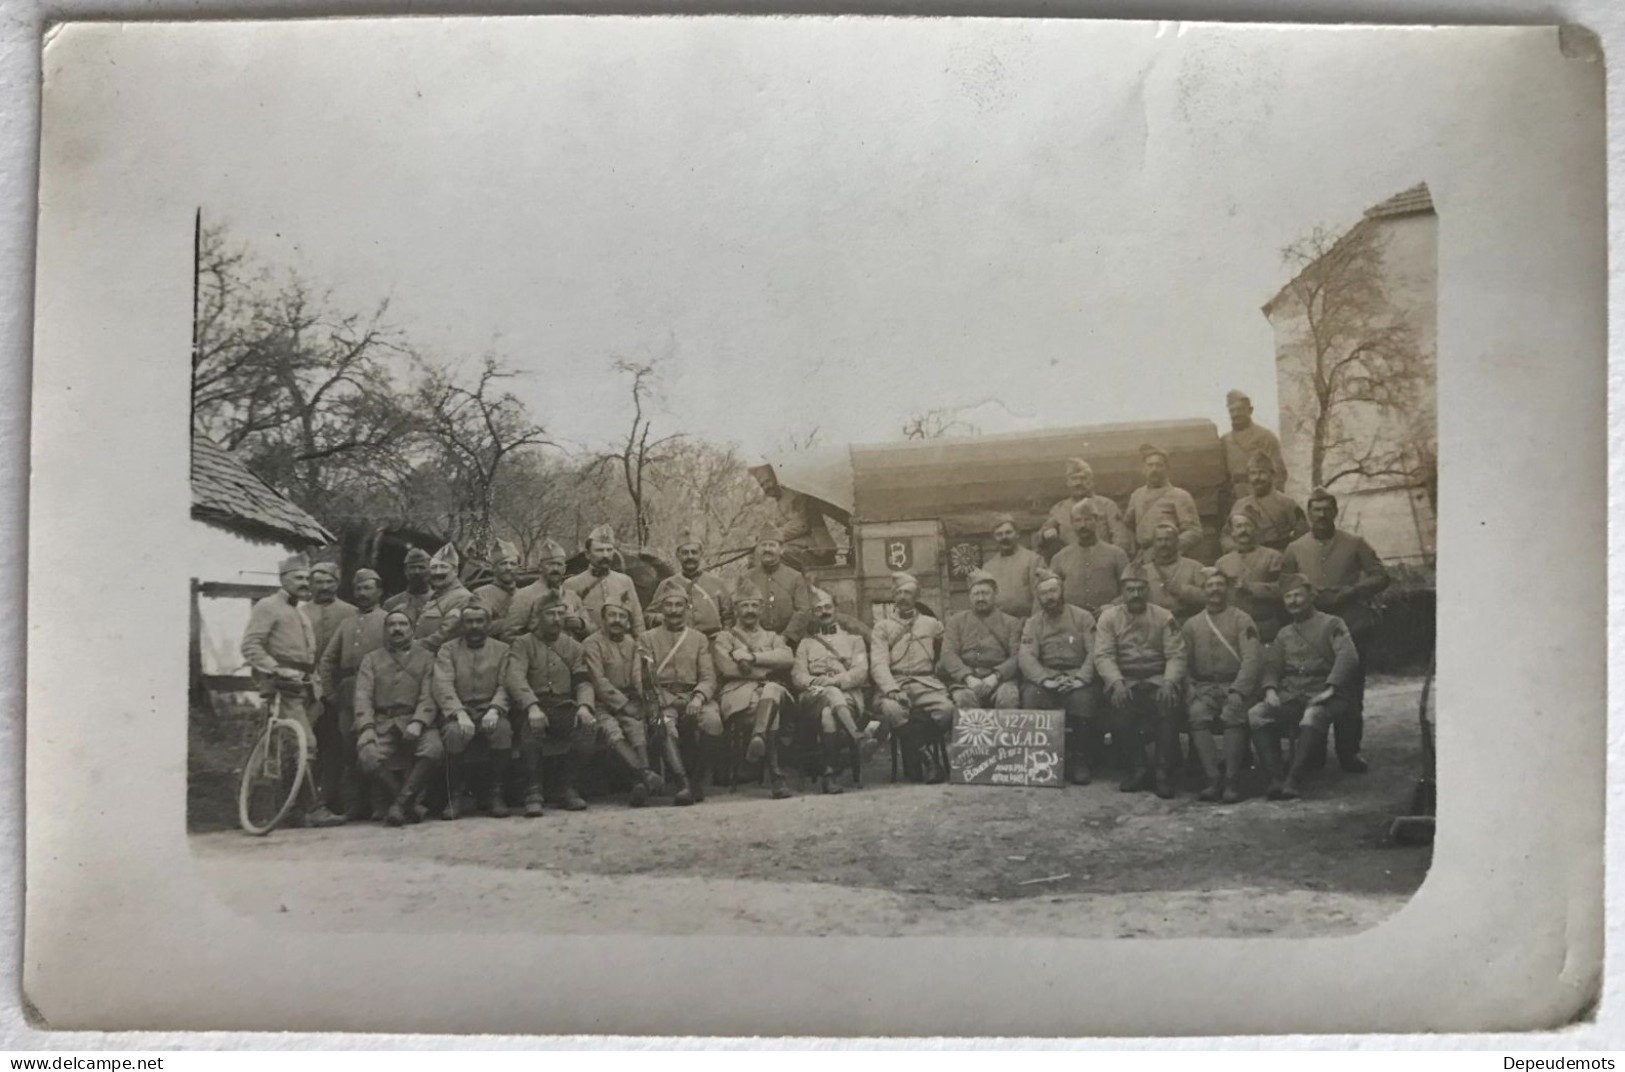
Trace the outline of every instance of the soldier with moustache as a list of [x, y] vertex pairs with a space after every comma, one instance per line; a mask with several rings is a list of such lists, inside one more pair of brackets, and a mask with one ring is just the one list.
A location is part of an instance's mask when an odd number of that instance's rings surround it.
[[[1248, 711], [1257, 694], [1264, 646], [1255, 623], [1245, 612], [1230, 603], [1230, 576], [1216, 567], [1203, 570], [1204, 609], [1184, 622], [1181, 633], [1188, 659], [1187, 715], [1192, 742], [1208, 782], [1197, 798], [1205, 802], [1238, 803], [1240, 774], [1246, 753]], [[1218, 742], [1222, 740], [1222, 764]]]
[[1181, 687], [1185, 678], [1186, 656], [1183, 640], [1172, 613], [1149, 601], [1149, 585], [1142, 565], [1134, 564], [1124, 576], [1122, 602], [1103, 608], [1096, 626], [1095, 666], [1115, 715], [1114, 741], [1120, 739], [1129, 776], [1120, 787], [1125, 793], [1153, 788], [1158, 796], [1167, 799], [1174, 796], [1170, 770], [1178, 753]]
[[404, 610], [415, 624], [430, 596], [429, 569], [431, 558], [428, 552], [418, 547], [410, 547], [405, 555], [403, 565], [406, 584], [406, 589], [391, 596], [383, 602], [382, 607], [385, 611]]
[[839, 621], [833, 596], [821, 588], [812, 589], [813, 623], [807, 634], [798, 642], [791, 676], [806, 715], [817, 720], [823, 754], [821, 788], [825, 793], [839, 793], [841, 787], [833, 781], [832, 768], [840, 737], [844, 735], [853, 749], [854, 764], [859, 764], [874, 752], [877, 742], [872, 724], [864, 725], [864, 691], [870, 680], [866, 638], [844, 628]]
[[782, 561], [783, 537], [780, 529], [771, 525], [758, 539], [755, 549], [755, 563], [745, 576], [764, 596], [761, 624], [763, 628], [782, 634], [797, 613], [811, 607], [810, 586], [804, 575]]
[[1047, 569], [1040, 571], [1037, 580], [1038, 609], [1023, 623], [1017, 662], [1023, 679], [1021, 697], [1022, 707], [1038, 710], [1061, 710], [1065, 712], [1067, 750], [1065, 771], [1071, 784], [1086, 785], [1091, 782], [1091, 758], [1098, 753], [1102, 733], [1101, 716], [1104, 707], [1093, 659], [1095, 618], [1088, 610], [1065, 602], [1061, 578]]
[[746, 576], [739, 583], [729, 601], [736, 623], [712, 637], [712, 652], [720, 682], [719, 707], [724, 723], [749, 716], [752, 724], [745, 758], [752, 762], [766, 759], [771, 783], [776, 791], [784, 784], [777, 757], [780, 721], [790, 698], [784, 683], [794, 664], [794, 654], [780, 635], [763, 627], [760, 620], [765, 597]]
[[622, 606], [630, 615], [632, 635], [639, 636], [645, 630], [644, 611], [631, 577], [613, 568], [617, 547], [613, 528], [608, 525], [599, 525], [590, 531], [585, 544], [589, 565], [588, 571], [565, 579], [562, 583], [562, 590], [571, 594], [579, 601], [581, 614], [589, 634], [603, 628], [605, 621], [603, 611], [606, 606]]
[[876, 707], [881, 720], [876, 739], [883, 741], [892, 733], [898, 734], [905, 774], [914, 781], [944, 782], [948, 771], [926, 768], [928, 733], [946, 738], [954, 726], [956, 710], [946, 684], [936, 675], [944, 628], [938, 619], [919, 613], [919, 581], [907, 572], [892, 573], [893, 615], [876, 623], [870, 637], [870, 669], [876, 692]]
[[473, 600], [473, 595], [463, 584], [459, 575], [461, 560], [456, 547], [448, 542], [432, 557], [429, 564], [429, 595], [415, 621], [415, 638], [432, 652], [461, 635], [463, 625], [461, 610]]
[[561, 593], [549, 590], [535, 603], [529, 629], [510, 643], [506, 681], [508, 695], [513, 705], [514, 727], [525, 772], [524, 816], [540, 817], [546, 801], [571, 811], [584, 810], [587, 806], [578, 789], [579, 772], [592, 755], [598, 732], [594, 711], [595, 695], [583, 645], [565, 632], [567, 611]]
[[433, 693], [434, 656], [413, 640], [413, 623], [404, 608], [384, 613], [384, 642], [363, 656], [356, 672], [354, 691], [354, 729], [358, 767], [388, 802], [384, 820], [390, 827], [420, 822], [419, 798], [436, 766], [444, 760], [444, 748], [437, 728], [438, 712]]
[[647, 805], [650, 796], [664, 792], [663, 780], [649, 768], [648, 718], [657, 713], [647, 710], [645, 697], [653, 691], [653, 666], [646, 648], [632, 632], [632, 610], [625, 604], [611, 599], [599, 611], [604, 626], [588, 636], [582, 645], [593, 689], [598, 734], [629, 773], [632, 781], [629, 802], [633, 808]]
[[677, 782], [674, 804], [681, 806], [703, 801], [709, 766], [721, 746], [723, 730], [722, 716], [716, 702], [719, 685], [710, 642], [700, 630], [690, 624], [691, 610], [684, 585], [673, 576], [660, 583], [652, 602], [662, 615], [662, 626], [647, 631], [641, 639], [649, 654], [660, 713], [668, 772]]
[[504, 795], [504, 781], [511, 762], [514, 745], [506, 683], [508, 644], [488, 638], [489, 614], [483, 605], [469, 598], [460, 609], [460, 634], [441, 645], [436, 654], [433, 675], [433, 690], [440, 716], [440, 732], [446, 755], [447, 802], [441, 818], [455, 821], [463, 812], [466, 787], [466, 766], [472, 761], [482, 761], [487, 770], [486, 809], [493, 818], [505, 818], [510, 814]]
[[982, 570], [975, 570], [968, 576], [970, 608], [951, 615], [945, 627], [938, 666], [942, 679], [950, 684], [950, 696], [958, 710], [994, 708], [1015, 709], [1020, 703], [1017, 663], [1022, 621], [997, 608], [998, 584], [994, 577]]
[[735, 623], [735, 613], [727, 585], [718, 576], [703, 569], [704, 544], [697, 534], [689, 529], [679, 538], [675, 551], [680, 570], [676, 580], [684, 589], [688, 599], [692, 624], [709, 638]]
[[[352, 589], [356, 600], [355, 613], [341, 620], [323, 647], [317, 674], [327, 708], [335, 719], [340, 745], [323, 756], [323, 786], [348, 786], [350, 800], [345, 812], [348, 819], [359, 819], [387, 808], [390, 798], [380, 800], [369, 810], [366, 780], [359, 777], [354, 726], [354, 694], [361, 661], [367, 654], [384, 646], [386, 613], [378, 603], [382, 593], [381, 578], [374, 570], [361, 568], [352, 575]], [[329, 790], [328, 807], [336, 812], [342, 795]]]
[[522, 636], [531, 630], [537, 605], [551, 592], [557, 595], [564, 609], [564, 629], [568, 635], [579, 641], [584, 640], [588, 631], [579, 595], [565, 588], [568, 555], [563, 546], [548, 537], [542, 542], [540, 552], [540, 575], [531, 583], [516, 590], [507, 611], [494, 635], [506, 641]]

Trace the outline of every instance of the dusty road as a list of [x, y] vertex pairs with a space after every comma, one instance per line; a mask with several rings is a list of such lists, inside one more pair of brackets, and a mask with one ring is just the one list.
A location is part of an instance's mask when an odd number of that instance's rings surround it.
[[1390, 678], [1371, 682], [1366, 748], [1373, 772], [1353, 777], [1331, 769], [1310, 781], [1307, 800], [1281, 804], [1255, 799], [1229, 808], [1197, 803], [1188, 787], [1176, 801], [1118, 792], [1114, 781], [1062, 790], [888, 785], [882, 756], [859, 791], [772, 802], [760, 789], [722, 790], [696, 808], [653, 807], [637, 812], [608, 799], [579, 814], [552, 812], [542, 819], [473, 819], [394, 830], [368, 824], [323, 831], [289, 830], [258, 840], [233, 832], [193, 835], [193, 852], [206, 882], [235, 910], [311, 930], [377, 930], [387, 908], [408, 925], [562, 933], [905, 934], [1042, 934], [1084, 937], [1292, 936], [1351, 933], [1378, 923], [1403, 905], [1425, 876], [1430, 852], [1386, 844], [1388, 821], [1404, 810], [1419, 767], [1416, 710], [1420, 681]]

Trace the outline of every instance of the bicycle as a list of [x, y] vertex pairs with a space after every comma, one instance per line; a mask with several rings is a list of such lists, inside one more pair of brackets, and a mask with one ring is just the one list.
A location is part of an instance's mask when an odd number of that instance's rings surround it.
[[280, 716], [281, 693], [276, 691], [267, 707], [264, 725], [244, 767], [239, 792], [239, 822], [244, 832], [254, 836], [266, 836], [281, 823], [311, 776], [308, 732], [300, 722]]

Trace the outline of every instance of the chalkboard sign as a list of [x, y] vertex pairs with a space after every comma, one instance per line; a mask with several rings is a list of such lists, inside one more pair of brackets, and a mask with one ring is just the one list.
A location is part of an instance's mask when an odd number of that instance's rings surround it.
[[960, 784], [1061, 787], [1064, 750], [1064, 713], [1060, 711], [971, 709], [959, 712], [948, 748], [952, 782]]

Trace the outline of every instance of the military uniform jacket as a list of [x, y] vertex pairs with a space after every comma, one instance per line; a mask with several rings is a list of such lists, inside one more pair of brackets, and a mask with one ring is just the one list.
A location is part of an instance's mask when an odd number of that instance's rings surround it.
[[748, 571], [746, 576], [764, 596], [760, 623], [763, 628], [782, 634], [797, 611], [812, 609], [811, 587], [800, 572], [782, 563], [771, 573], [758, 566]]
[[1201, 522], [1194, 499], [1188, 492], [1171, 484], [1166, 484], [1159, 488], [1139, 487], [1131, 494], [1126, 517], [1132, 545], [1128, 550], [1150, 547], [1156, 524], [1164, 520], [1174, 521], [1179, 531], [1178, 543], [1181, 553], [1190, 552], [1202, 538]]
[[510, 639], [505, 636], [498, 636], [498, 631], [505, 623], [517, 588], [504, 588], [500, 584], [493, 582], [482, 586], [472, 592], [472, 598], [487, 608], [489, 619], [488, 635], [505, 640]]
[[257, 600], [252, 607], [241, 645], [242, 656], [252, 669], [262, 674], [268, 674], [281, 666], [309, 672], [314, 670], [318, 654], [312, 623], [284, 590]]
[[1185, 622], [1181, 631], [1187, 655], [1189, 676], [1197, 682], [1227, 684], [1243, 697], [1252, 697], [1257, 690], [1262, 669], [1263, 645], [1256, 623], [1244, 612], [1233, 606], [1228, 606], [1216, 615], [1206, 608]]
[[473, 599], [473, 594], [459, 582], [454, 581], [443, 593], [431, 593], [415, 623], [414, 637], [431, 651], [436, 651], [449, 641], [461, 636], [462, 630], [460, 616], [461, 609]]
[[714, 636], [720, 630], [733, 624], [734, 614], [732, 603], [725, 584], [713, 574], [703, 571], [692, 579], [680, 573], [676, 577], [676, 583], [682, 585], [688, 595], [690, 610], [689, 623], [707, 636]]
[[[1098, 541], [1127, 549], [1129, 545], [1129, 536], [1122, 509], [1110, 498], [1097, 494], [1088, 498], [1095, 508], [1097, 518], [1095, 526]], [[1049, 511], [1046, 526], [1053, 524], [1064, 544], [1072, 545], [1077, 543], [1076, 531], [1072, 519], [1073, 499], [1065, 498], [1054, 504]]]
[[1283, 556], [1280, 552], [1267, 547], [1259, 546], [1249, 552], [1231, 551], [1219, 558], [1215, 567], [1230, 578], [1232, 583], [1231, 602], [1258, 623], [1271, 622], [1285, 617], [1278, 581], [1282, 573]]
[[[494, 622], [492, 635], [507, 641], [528, 634], [534, 626], [531, 616], [542, 598], [550, 589], [544, 578], [534, 582], [519, 589], [515, 592], [499, 625]], [[580, 595], [561, 586], [559, 594], [566, 611], [566, 628], [570, 629], [573, 621], [578, 629], [585, 625]]]
[[[1277, 490], [1273, 490], [1262, 498], [1249, 495], [1238, 499], [1229, 512], [1247, 511], [1255, 516], [1255, 534], [1258, 544], [1282, 552], [1292, 542], [1309, 531], [1307, 518], [1303, 508], [1292, 498]], [[1221, 533], [1221, 545], [1226, 551], [1235, 549], [1228, 522]]]
[[393, 722], [402, 729], [406, 722], [417, 721], [430, 728], [437, 723], [437, 709], [433, 694], [435, 656], [414, 641], [405, 651], [397, 652], [382, 648], [371, 651], [361, 660], [356, 679], [353, 728], [357, 734], [367, 728], [379, 729], [381, 723]]
[[1142, 614], [1133, 614], [1124, 604], [1115, 604], [1104, 609], [1096, 624], [1095, 667], [1102, 681], [1109, 686], [1120, 680], [1161, 682], [1182, 680], [1185, 676], [1186, 658], [1183, 640], [1171, 611], [1151, 603]]
[[[720, 681], [719, 701], [724, 715], [730, 716], [755, 706], [759, 684], [776, 676], [782, 679], [789, 673], [794, 663], [794, 654], [780, 635], [760, 627], [750, 632], [738, 625], [717, 634], [711, 641], [713, 662]], [[748, 671], [734, 660], [733, 653], [742, 646], [755, 654], [756, 662]]]
[[431, 597], [431, 592], [416, 593], [406, 590], [386, 598], [381, 605], [386, 612], [401, 610], [416, 624], [422, 613], [423, 608]]
[[1093, 654], [1096, 620], [1088, 610], [1064, 603], [1054, 615], [1040, 609], [1023, 622], [1017, 663], [1023, 677], [1034, 685], [1056, 675], [1074, 675], [1086, 684], [1094, 678]]
[[675, 701], [686, 701], [691, 693], [700, 695], [705, 700], [715, 699], [718, 689], [717, 677], [709, 639], [695, 627], [685, 626], [675, 632], [663, 626], [643, 634], [642, 641], [653, 660], [656, 681], [663, 703], [668, 705]]
[[563, 633], [550, 642], [535, 633], [526, 633], [510, 644], [505, 682], [508, 694], [516, 710], [526, 710], [533, 704], [546, 705], [564, 700], [592, 706], [595, 698], [583, 644]]
[[1238, 498], [1249, 495], [1248, 464], [1253, 454], [1262, 450], [1271, 460], [1275, 488], [1283, 487], [1287, 479], [1287, 471], [1279, 439], [1275, 433], [1255, 422], [1246, 428], [1238, 430], [1232, 429], [1220, 437], [1225, 451], [1227, 467], [1234, 495]]
[[1017, 657], [1020, 644], [1021, 620], [994, 608], [985, 618], [971, 609], [952, 614], [946, 626], [938, 667], [945, 681], [957, 683], [972, 674], [981, 677], [996, 672], [1000, 681], [1013, 681], [1017, 675]]
[[356, 615], [358, 611], [354, 605], [336, 598], [327, 603], [307, 602], [300, 604], [300, 609], [310, 620], [314, 634], [315, 650], [319, 658], [325, 651], [332, 637], [342, 624]]
[[899, 618], [884, 619], [875, 625], [870, 638], [870, 669], [875, 686], [883, 693], [897, 691], [901, 682], [912, 680], [933, 688], [941, 688], [943, 683], [934, 676], [937, 658], [936, 649], [944, 633], [944, 627], [938, 619], [917, 613], [906, 621]]
[[1064, 601], [1088, 610], [1097, 615], [1103, 607], [1116, 601], [1120, 595], [1122, 574], [1130, 564], [1129, 556], [1121, 547], [1098, 542], [1088, 547], [1076, 543], [1063, 548], [1053, 556], [1049, 568], [1062, 579]]
[[[796, 612], [782, 633], [787, 645], [793, 648], [797, 647], [802, 639], [818, 631], [817, 618], [811, 608]], [[836, 609], [834, 623], [842, 630], [863, 640], [866, 648], [870, 635], [870, 630], [861, 620]]]
[[1346, 696], [1359, 668], [1359, 655], [1347, 626], [1340, 618], [1315, 610], [1303, 621], [1287, 621], [1265, 653], [1262, 686], [1308, 697], [1331, 685]]
[[504, 680], [509, 647], [503, 642], [487, 638], [479, 648], [470, 647], [466, 638], [459, 637], [443, 645], [436, 654], [433, 678], [435, 700], [444, 716], [449, 716], [460, 709], [467, 709], [476, 720], [488, 708], [508, 709], [509, 701]]
[[600, 577], [588, 572], [566, 578], [561, 585], [563, 591], [576, 594], [580, 602], [580, 612], [590, 633], [603, 628], [602, 609], [606, 604], [615, 603], [626, 608], [632, 617], [631, 630], [634, 635], [642, 633], [645, 629], [644, 612], [633, 581], [626, 574], [611, 570]]
[[791, 679], [799, 690], [811, 689], [813, 678], [826, 677], [834, 685], [844, 690], [860, 690], [869, 683], [868, 645], [863, 638], [847, 631], [836, 625], [835, 631], [810, 633], [800, 641], [796, 649]]
[[614, 642], [605, 631], [597, 631], [588, 636], [582, 645], [597, 704], [614, 713], [622, 713], [629, 705], [642, 700], [645, 689], [642, 659], [646, 651], [639, 639], [629, 634]]
[[1202, 589], [1201, 573], [1203, 566], [1195, 560], [1181, 556], [1171, 563], [1160, 563], [1149, 551], [1139, 559], [1148, 579], [1150, 601], [1172, 612], [1180, 623], [1205, 605], [1205, 595]]
[[385, 647], [384, 624], [387, 614], [380, 606], [365, 612], [357, 611], [355, 615], [341, 622], [322, 651], [318, 673], [325, 693], [334, 694], [342, 681], [357, 674], [362, 660], [367, 653]]
[[995, 605], [1002, 612], [1021, 618], [1031, 615], [1034, 605], [1035, 573], [1042, 563], [1038, 555], [1030, 549], [1018, 547], [1009, 555], [996, 552], [984, 560], [982, 568], [996, 579], [997, 585]]
[[[1329, 540], [1319, 541], [1312, 533], [1304, 535], [1289, 545], [1283, 556], [1283, 571], [1304, 574], [1316, 589], [1315, 606], [1321, 611], [1341, 617], [1350, 629], [1363, 630], [1376, 623], [1377, 616], [1367, 602], [1368, 597], [1386, 588], [1390, 579], [1386, 568], [1369, 544], [1361, 537], [1338, 528]], [[1325, 591], [1331, 588], [1353, 589], [1337, 600]]]

